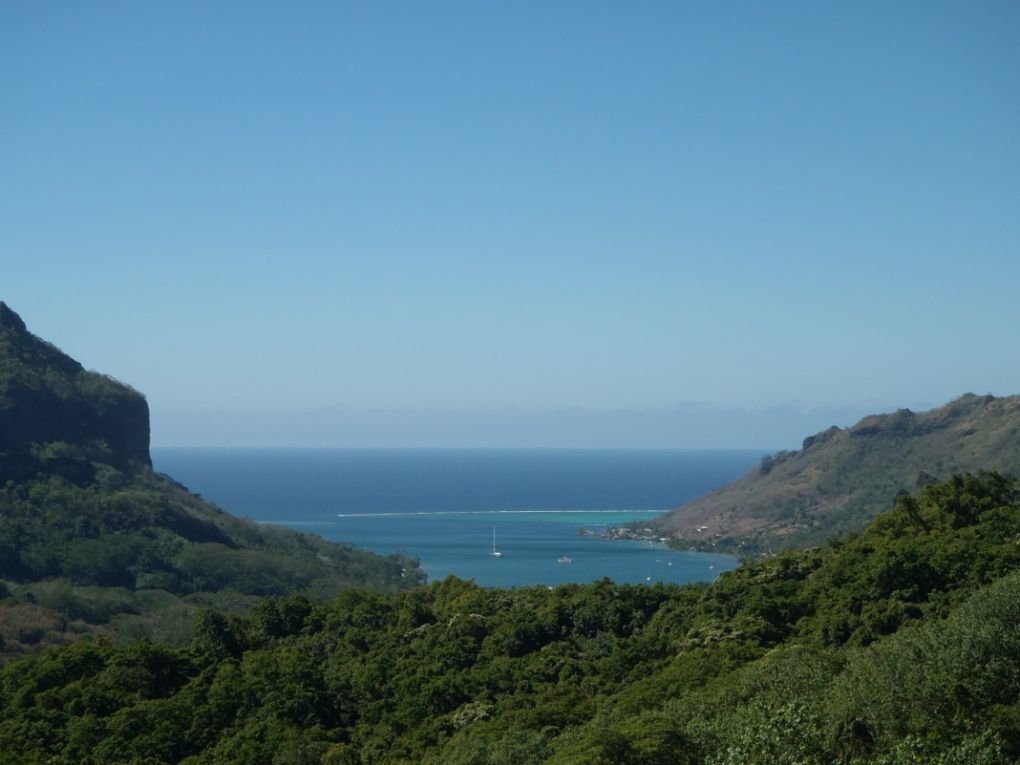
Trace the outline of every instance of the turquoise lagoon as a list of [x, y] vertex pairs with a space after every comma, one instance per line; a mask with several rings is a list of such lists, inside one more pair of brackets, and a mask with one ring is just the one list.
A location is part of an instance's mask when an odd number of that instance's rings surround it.
[[[671, 450], [561, 450], [153, 449], [155, 466], [230, 512], [260, 521], [277, 523], [383, 553], [401, 552], [417, 557], [432, 581], [452, 574], [488, 586], [554, 585], [603, 579], [632, 583], [709, 581], [738, 562], [730, 555], [674, 551], [659, 543], [607, 540], [598, 536], [605, 528], [648, 519], [737, 477], [761, 460], [762, 452]], [[494, 532], [499, 557], [491, 555]]]

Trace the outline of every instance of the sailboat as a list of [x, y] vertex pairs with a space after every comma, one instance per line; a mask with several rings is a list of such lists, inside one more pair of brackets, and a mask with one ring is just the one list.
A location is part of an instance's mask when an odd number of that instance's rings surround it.
[[489, 556], [496, 557], [502, 557], [502, 553], [496, 549], [496, 542], [495, 538], [496, 534], [496, 530], [494, 526], [493, 530], [493, 534], [492, 549]]

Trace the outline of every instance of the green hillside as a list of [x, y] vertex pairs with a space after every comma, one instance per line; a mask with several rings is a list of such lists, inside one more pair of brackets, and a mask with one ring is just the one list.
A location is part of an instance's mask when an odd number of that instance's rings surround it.
[[21, 318], [0, 302], [0, 655], [9, 656], [98, 632], [124, 637], [146, 636], [170, 642], [188, 640], [196, 610], [209, 604], [228, 610], [244, 609], [263, 596], [301, 592], [326, 597], [353, 585], [389, 592], [412, 586], [424, 577], [414, 561], [396, 556], [387, 558], [282, 528], [260, 525], [230, 515], [150, 468], [148, 407], [142, 395], [108, 377], [84, 369], [79, 363], [30, 333]]
[[244, 618], [203, 612], [194, 642], [182, 649], [88, 642], [13, 663], [0, 671], [0, 763], [192, 765], [300, 764], [569, 765], [1008, 765], [1020, 759], [1020, 499], [1016, 483], [994, 474], [957, 477], [900, 500], [861, 534], [824, 549], [788, 553], [723, 574], [712, 586], [620, 586], [610, 583], [510, 590], [486, 589], [453, 578], [397, 595], [347, 591], [326, 604], [295, 598], [265, 600]]
[[1000, 398], [967, 394], [942, 407], [919, 414], [903, 409], [892, 414], [869, 416], [847, 430], [834, 427], [804, 440], [803, 449], [767, 456], [760, 466], [737, 480], [647, 524], [655, 535], [672, 537], [678, 546], [763, 551], [823, 543], [834, 536], [861, 529], [897, 496], [959, 472], [989, 470], [1020, 476], [1020, 396]]
[[[452, 577], [426, 586], [412, 560], [381, 557], [311, 536], [235, 518], [150, 469], [147, 411], [142, 395], [82, 367], [30, 333], [18, 316], [0, 303], [0, 659], [0, 765], [668, 765], [1012, 765], [1020, 755], [1020, 483], [993, 471], [933, 477], [980, 458], [1013, 468], [1018, 400], [968, 396], [934, 412], [869, 418], [849, 430], [826, 431], [795, 452], [768, 457], [749, 480], [798, 501], [814, 496], [816, 504], [740, 527], [747, 536], [768, 532], [803, 541], [858, 522], [860, 531], [820, 547], [786, 551], [721, 575], [712, 585], [617, 585], [608, 580], [586, 585], [489, 590]], [[915, 470], [912, 492], [898, 494], [901, 477]]]
[[82, 365], [53, 346], [30, 333], [22, 319], [4, 303], [0, 301], [0, 482], [29, 478], [40, 472], [60, 474], [74, 483], [88, 483], [93, 474], [88, 463], [93, 460], [124, 469], [151, 464], [149, 453], [149, 415], [147, 403], [140, 393], [106, 376], [83, 369]]

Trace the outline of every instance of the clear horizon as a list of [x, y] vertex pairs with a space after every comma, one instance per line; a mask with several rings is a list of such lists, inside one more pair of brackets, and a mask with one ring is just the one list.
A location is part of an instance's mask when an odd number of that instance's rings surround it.
[[1020, 265], [1020, 5], [1008, 2], [821, 5], [794, 3], [687, 6], [655, 1], [631, 8], [575, 2], [484, 7], [473, 4], [202, 3], [186, 0], [166, 5], [109, 2], [99, 6], [8, 4], [0, 8], [0, 95], [11, 118], [0, 121], [5, 183], [0, 184], [0, 295], [36, 333], [84, 363], [142, 390], [151, 405], [153, 446], [591, 448], [792, 448], [817, 431], [897, 408], [930, 409], [967, 393], [1020, 393], [1020, 308], [1015, 298]]
[[[163, 413], [154, 416], [153, 448], [421, 449], [619, 449], [720, 450], [769, 452], [799, 448], [804, 438], [833, 426], [848, 428], [867, 415], [889, 413], [900, 407], [835, 407], [806, 410], [789, 404], [752, 411], [692, 407], [663, 411], [588, 412], [575, 410], [523, 412], [410, 412], [405, 410], [366, 412], [324, 411]], [[924, 404], [909, 408], [918, 413], [934, 407]], [[289, 434], [300, 433], [300, 440]]]

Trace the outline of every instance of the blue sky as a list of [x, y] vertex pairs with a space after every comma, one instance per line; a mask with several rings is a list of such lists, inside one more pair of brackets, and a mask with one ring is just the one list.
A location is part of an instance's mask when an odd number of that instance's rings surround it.
[[149, 396], [156, 445], [573, 446], [785, 447], [830, 424], [846, 425], [869, 411], [938, 405], [963, 392], [1020, 393], [1020, 5], [1013, 2], [597, 3], [175, 2], [3, 3], [0, 13], [0, 293], [35, 330], [89, 365], [129, 382]]

